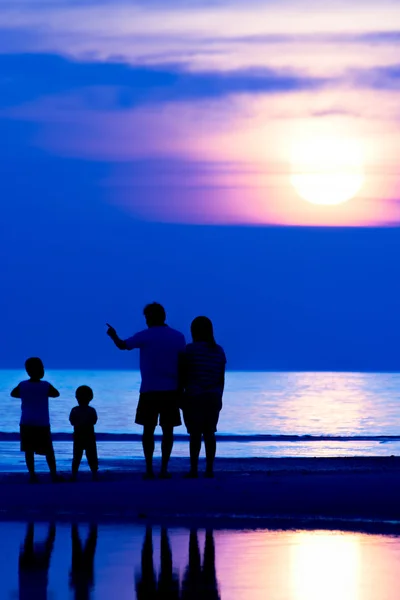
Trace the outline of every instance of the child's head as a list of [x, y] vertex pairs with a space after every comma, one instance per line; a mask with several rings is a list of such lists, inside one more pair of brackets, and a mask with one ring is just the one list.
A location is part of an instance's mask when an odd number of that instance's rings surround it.
[[43, 363], [41, 359], [37, 357], [30, 357], [25, 362], [25, 368], [27, 373], [31, 379], [39, 380], [44, 377], [44, 368]]
[[79, 386], [76, 390], [75, 396], [77, 400], [79, 405], [85, 406], [89, 405], [90, 402], [93, 398], [93, 391], [90, 387], [86, 385], [81, 385], [83, 386]]

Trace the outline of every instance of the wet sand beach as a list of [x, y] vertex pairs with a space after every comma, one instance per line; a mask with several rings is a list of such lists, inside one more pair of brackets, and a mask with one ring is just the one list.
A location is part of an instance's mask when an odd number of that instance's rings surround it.
[[400, 457], [374, 458], [339, 458], [219, 459], [216, 464], [215, 479], [208, 480], [200, 473], [198, 480], [185, 480], [183, 476], [188, 466], [186, 460], [174, 458], [171, 462], [172, 479], [144, 481], [141, 474], [143, 466], [141, 461], [132, 461], [135, 467], [129, 471], [102, 471], [98, 482], [91, 482], [89, 473], [83, 471], [77, 484], [68, 482], [68, 474], [62, 474], [66, 481], [53, 485], [46, 474], [40, 475], [40, 484], [28, 484], [27, 474], [2, 474], [0, 478], [0, 518], [17, 520], [44, 519], [128, 520], [133, 521], [146, 519], [154, 521], [171, 520], [184, 523], [195, 519], [199, 523], [209, 521], [219, 524], [230, 521], [255, 524], [261, 526], [271, 519], [288, 523], [292, 520], [340, 520], [393, 522], [400, 521]]

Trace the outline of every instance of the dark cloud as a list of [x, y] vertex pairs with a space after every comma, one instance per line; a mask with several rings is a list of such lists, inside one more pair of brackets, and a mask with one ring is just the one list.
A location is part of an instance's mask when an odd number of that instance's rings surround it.
[[[95, 91], [82, 96], [89, 108], [114, 109], [123, 109], [147, 103], [158, 103], [217, 98], [241, 93], [258, 94], [280, 93], [321, 87], [325, 83], [324, 79], [313, 78], [294, 73], [269, 69], [247, 69], [224, 72], [188, 72], [178, 65], [162, 66], [133, 66], [119, 62], [79, 62], [56, 55], [37, 54], [0, 55], [0, 107], [14, 106], [46, 96], [93, 89]], [[113, 90], [110, 94], [96, 93], [96, 89], [107, 89]]]
[[225, 44], [230, 43], [278, 45], [295, 44], [301, 43], [308, 44], [367, 44], [373, 45], [384, 44], [400, 44], [400, 31], [372, 31], [363, 33], [302, 33], [272, 34], [274, 33], [248, 35], [225, 38], [202, 38], [203, 43], [227, 45]]
[[378, 67], [370, 69], [358, 70], [352, 73], [353, 78], [357, 83], [376, 90], [400, 90], [400, 63], [382, 67]]
[[400, 43], [400, 31], [386, 31], [384, 32], [372, 32], [361, 34], [357, 36], [360, 41], [368, 43], [375, 44]]

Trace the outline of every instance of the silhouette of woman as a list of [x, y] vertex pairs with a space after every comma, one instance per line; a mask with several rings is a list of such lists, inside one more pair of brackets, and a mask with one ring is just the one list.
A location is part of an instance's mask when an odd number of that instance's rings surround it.
[[189, 541], [189, 553], [188, 564], [186, 568], [182, 583], [181, 596], [181, 600], [220, 600], [215, 565], [215, 550], [213, 532], [207, 529], [204, 549], [203, 566], [201, 564], [201, 558], [198, 539], [198, 533], [197, 529], [191, 529]]
[[206, 317], [200, 316], [194, 319], [191, 325], [191, 331], [193, 342], [187, 345], [181, 360], [181, 382], [184, 392], [182, 407], [185, 424], [190, 437], [190, 455], [191, 469], [187, 476], [195, 479], [198, 475], [198, 462], [203, 436], [206, 452], [206, 477], [214, 477], [213, 467], [216, 451], [216, 441], [215, 434], [222, 404], [222, 397], [224, 388], [226, 359], [224, 350], [215, 342], [212, 321]]

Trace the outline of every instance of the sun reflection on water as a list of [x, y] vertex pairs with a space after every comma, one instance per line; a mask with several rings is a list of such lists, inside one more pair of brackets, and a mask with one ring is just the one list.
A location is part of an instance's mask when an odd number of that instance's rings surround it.
[[293, 599], [298, 600], [343, 600], [355, 600], [359, 597], [360, 580], [360, 545], [358, 535], [354, 535], [326, 532], [304, 532], [295, 534], [291, 551], [290, 575], [293, 592]]

